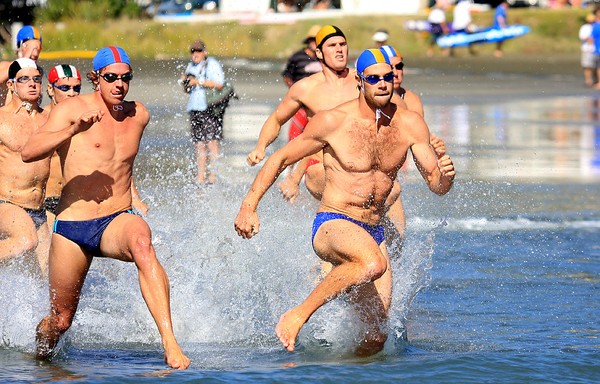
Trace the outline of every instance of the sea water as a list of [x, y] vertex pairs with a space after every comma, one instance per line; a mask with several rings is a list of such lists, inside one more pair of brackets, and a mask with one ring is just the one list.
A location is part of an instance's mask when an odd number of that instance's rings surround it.
[[[95, 259], [83, 289], [81, 301], [75, 320], [51, 363], [33, 360], [35, 326], [48, 310], [48, 286], [23, 258], [0, 265], [0, 381], [5, 382], [282, 382], [393, 383], [410, 380], [425, 383], [454, 382], [566, 382], [579, 383], [596, 382], [600, 376], [599, 308], [600, 266], [600, 152], [599, 95], [581, 88], [577, 77], [528, 76], [503, 74], [442, 73], [426, 69], [406, 69], [406, 86], [422, 94], [429, 128], [445, 140], [458, 174], [453, 190], [442, 198], [431, 193], [411, 163], [401, 171], [402, 196], [408, 220], [407, 235], [401, 252], [393, 250], [394, 297], [390, 317], [390, 336], [383, 352], [370, 358], [355, 358], [351, 352], [360, 328], [343, 296], [318, 310], [300, 333], [296, 353], [285, 352], [273, 332], [280, 315], [306, 298], [318, 279], [319, 263], [310, 245], [310, 230], [317, 204], [304, 189], [295, 204], [284, 202], [274, 186], [260, 204], [261, 233], [250, 241], [237, 237], [232, 224], [257, 169], [246, 166], [245, 157], [254, 146], [260, 127], [286, 90], [279, 80], [280, 63], [225, 61], [240, 97], [227, 111], [218, 184], [202, 187], [194, 185], [195, 168], [184, 107], [187, 98], [175, 82], [183, 62], [150, 62], [137, 67], [129, 98], [143, 102], [152, 114], [135, 167], [135, 181], [150, 209], [148, 216], [158, 257], [169, 275], [175, 335], [192, 361], [188, 371], [172, 371], [164, 365], [159, 335], [140, 294], [134, 265], [106, 259]], [[273, 147], [285, 144], [285, 131]]]

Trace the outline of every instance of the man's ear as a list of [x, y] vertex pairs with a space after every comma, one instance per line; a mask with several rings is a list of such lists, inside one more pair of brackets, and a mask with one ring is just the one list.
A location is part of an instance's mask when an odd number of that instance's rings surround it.
[[316, 56], [319, 60], [323, 60], [323, 55], [321, 50], [319, 49], [321, 48], [316, 48], [315, 52]]

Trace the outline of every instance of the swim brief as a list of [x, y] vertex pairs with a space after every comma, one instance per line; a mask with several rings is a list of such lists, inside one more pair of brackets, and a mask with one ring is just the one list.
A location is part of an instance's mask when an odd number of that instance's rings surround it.
[[318, 230], [322, 224], [328, 221], [332, 220], [341, 219], [349, 221], [359, 226], [367, 231], [372, 237], [376, 242], [379, 246], [383, 242], [385, 238], [384, 231], [384, 227], [381, 225], [370, 225], [360, 221], [354, 219], [344, 214], [331, 212], [318, 212], [313, 222], [312, 236], [313, 248], [314, 246], [314, 238]]
[[305, 171], [310, 167], [312, 166], [320, 163], [320, 161], [316, 159], [312, 158], [310, 158], [307, 163], [305, 170]]
[[119, 215], [125, 213], [133, 214], [133, 210], [129, 210], [121, 211], [107, 216], [89, 220], [75, 221], [55, 220], [53, 228], [53, 232], [64, 237], [73, 242], [92, 255], [97, 256], [101, 256], [100, 247], [101, 238], [108, 225]]
[[60, 198], [60, 196], [53, 196], [51, 197], [46, 197], [44, 201], [44, 204], [45, 210], [50, 212], [55, 215], [57, 210], [58, 205]]
[[0, 203], [7, 203], [22, 208], [29, 215], [33, 222], [36, 228], [37, 229], [47, 222], [46, 212], [45, 208], [37, 209], [26, 208], [12, 202], [3, 200], [0, 200]]

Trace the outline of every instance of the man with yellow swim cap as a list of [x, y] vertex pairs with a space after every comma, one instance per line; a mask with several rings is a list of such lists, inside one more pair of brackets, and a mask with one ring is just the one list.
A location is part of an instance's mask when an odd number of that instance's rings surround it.
[[[393, 73], [388, 57], [377, 49], [363, 51], [357, 62], [357, 71], [353, 77], [355, 89], [361, 90], [355, 98], [332, 109], [322, 111], [314, 115], [302, 134], [271, 155], [256, 177], [241, 206], [235, 222], [235, 228], [239, 236], [248, 239], [258, 234], [260, 223], [257, 211], [259, 202], [283, 170], [289, 165], [318, 152], [324, 153], [324, 187], [320, 204], [313, 224], [312, 243], [315, 253], [324, 261], [334, 266], [303, 302], [282, 315], [275, 330], [284, 348], [294, 352], [297, 335], [316, 310], [345, 292], [361, 323], [361, 334], [354, 352], [362, 357], [382, 351], [388, 334], [388, 318], [392, 295], [392, 280], [389, 256], [385, 244], [382, 220], [386, 212], [386, 202], [393, 189], [398, 172], [410, 152], [430, 190], [441, 196], [450, 191], [455, 174], [453, 162], [448, 155], [438, 158], [429, 143], [429, 130], [422, 117], [393, 101]], [[326, 42], [323, 48], [325, 57], [329, 59]]]
[[[344, 33], [337, 27], [333, 25], [326, 25], [319, 30], [315, 37], [317, 46], [316, 54], [323, 67], [322, 71], [300, 80], [292, 85], [282, 101], [275, 110], [268, 118], [261, 129], [257, 145], [247, 158], [248, 165], [254, 166], [264, 159], [266, 147], [272, 143], [278, 136], [282, 125], [292, 118], [300, 108], [305, 108], [309, 121], [319, 111], [331, 109], [358, 96], [358, 90], [354, 76], [356, 72], [347, 68], [348, 48]], [[300, 192], [299, 185], [303, 176], [308, 190], [319, 201], [325, 184], [322, 155], [319, 153], [299, 162], [294, 171], [287, 176], [278, 186], [285, 199], [293, 202]], [[387, 205], [389, 209], [388, 214], [397, 233], [393, 236], [401, 241], [405, 225], [404, 209], [399, 198], [401, 190], [400, 184], [396, 181], [394, 191], [390, 196]], [[404, 103], [398, 99], [399, 105]]]

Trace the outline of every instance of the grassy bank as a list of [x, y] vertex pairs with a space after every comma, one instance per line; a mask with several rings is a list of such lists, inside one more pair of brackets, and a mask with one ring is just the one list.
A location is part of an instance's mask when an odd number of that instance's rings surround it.
[[[62, 23], [39, 24], [44, 40], [44, 50], [48, 52], [68, 50], [94, 50], [107, 45], [119, 45], [125, 48], [132, 57], [172, 59], [187, 57], [189, 42], [199, 38], [206, 42], [209, 50], [214, 55], [224, 57], [268, 58], [284, 59], [301, 46], [301, 42], [311, 25], [336, 24], [346, 33], [351, 50], [349, 55], [354, 58], [363, 49], [372, 46], [371, 37], [375, 29], [384, 27], [390, 31], [390, 42], [406, 56], [417, 57], [424, 56], [428, 38], [427, 34], [407, 31], [402, 27], [405, 20], [426, 17], [424, 16], [357, 16], [299, 21], [293, 24], [253, 25], [234, 22], [212, 23], [184, 23], [164, 24], [149, 20], [104, 20], [93, 23], [74, 20]], [[509, 9], [509, 22], [531, 26], [531, 33], [505, 43], [506, 56], [528, 55], [541, 56], [548, 54], [579, 54], [578, 30], [586, 11], [579, 9], [552, 10], [532, 8]], [[482, 26], [491, 25], [493, 11], [474, 14], [473, 19], [476, 24]], [[482, 56], [493, 50], [492, 44], [479, 47]], [[5, 52], [5, 56], [12, 57], [12, 53]]]

